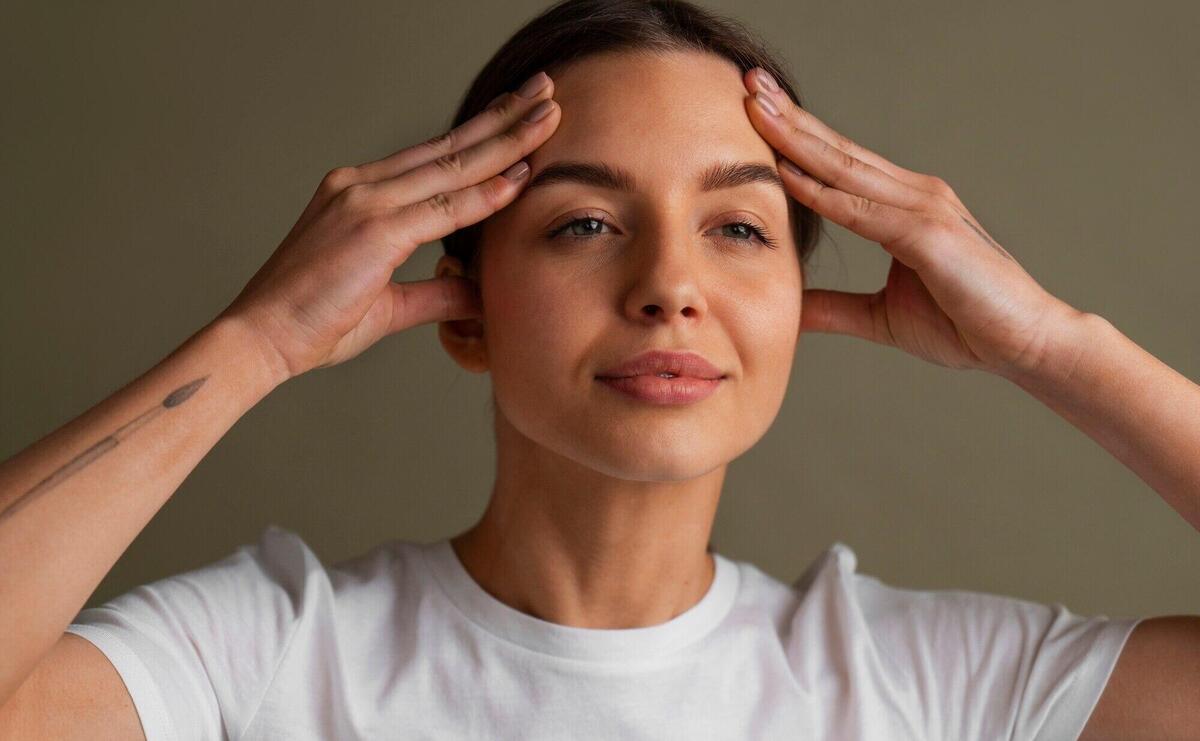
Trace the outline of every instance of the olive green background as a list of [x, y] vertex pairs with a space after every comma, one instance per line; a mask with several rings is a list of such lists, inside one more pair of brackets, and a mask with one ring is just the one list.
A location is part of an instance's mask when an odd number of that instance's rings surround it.
[[[446, 2], [28, 4], [11, 8], [1, 29], [0, 192], [0, 458], [7, 458], [76, 416], [151, 367], [222, 310], [280, 242], [329, 168], [371, 160], [443, 131], [469, 81], [505, 38], [544, 6], [544, 2]], [[1200, 5], [1084, 3], [845, 2], [704, 3], [754, 27], [790, 63], [806, 105], [831, 125], [900, 165], [946, 178], [981, 222], [1047, 289], [1078, 308], [1101, 314], [1150, 352], [1193, 380], [1200, 378], [1197, 211]], [[939, 368], [894, 349], [845, 336], [804, 334], [782, 412], [765, 437], [730, 468], [712, 540], [718, 550], [790, 582], [835, 539], [856, 549], [860, 571], [907, 588], [987, 591], [1116, 616], [1200, 612], [1200, 535], [1125, 466], [1054, 412], [998, 376]], [[136, 585], [220, 559], [273, 523], [298, 531], [328, 565], [394, 538], [430, 541], [457, 532], [477, 520], [494, 476], [487, 378], [460, 370], [441, 349], [431, 324], [384, 339], [355, 360], [287, 382], [242, 418], [202, 461], [114, 567], [87, 604], [93, 606]], [[869, 292], [882, 286], [890, 257], [878, 246], [830, 222], [809, 285]], [[397, 273], [399, 279], [430, 278], [441, 245], [423, 245]]]

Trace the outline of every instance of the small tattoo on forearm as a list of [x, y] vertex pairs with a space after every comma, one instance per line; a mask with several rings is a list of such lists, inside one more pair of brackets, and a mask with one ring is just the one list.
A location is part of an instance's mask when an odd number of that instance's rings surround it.
[[176, 389], [166, 396], [161, 403], [144, 412], [103, 439], [88, 448], [40, 482], [20, 497], [9, 507], [0, 513], [0, 520], [6, 519], [37, 496], [53, 488], [109, 451], [140, 427], [151, 421], [166, 410], [181, 405], [191, 397], [210, 376], [206, 375], [190, 382]]
[[990, 245], [1008, 259], [1016, 262], [1015, 258], [978, 227], [967, 217], [960, 213], [960, 218], [973, 230]]

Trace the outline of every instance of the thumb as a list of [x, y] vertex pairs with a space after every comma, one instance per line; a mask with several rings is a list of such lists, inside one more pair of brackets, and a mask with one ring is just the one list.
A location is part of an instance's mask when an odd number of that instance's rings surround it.
[[812, 288], [803, 290], [801, 321], [801, 332], [816, 332], [848, 335], [887, 345], [891, 345], [882, 290], [869, 294]]
[[482, 307], [477, 282], [461, 276], [447, 276], [418, 281], [401, 283], [389, 282], [388, 287], [392, 300], [392, 316], [387, 332], [391, 334], [425, 323], [482, 317]]

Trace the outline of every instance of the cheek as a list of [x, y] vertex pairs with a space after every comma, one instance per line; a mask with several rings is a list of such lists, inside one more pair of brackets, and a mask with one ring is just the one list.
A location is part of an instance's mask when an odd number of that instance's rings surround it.
[[525, 259], [519, 264], [496, 263], [483, 287], [483, 296], [489, 361], [494, 382], [544, 387], [548, 384], [561, 384], [581, 372], [579, 364], [587, 361], [585, 349], [589, 338], [597, 331], [593, 325], [603, 313], [595, 304], [596, 296], [582, 293], [578, 285], [555, 273], [552, 266]]
[[759, 392], [773, 399], [781, 400], [789, 379], [799, 333], [802, 298], [799, 278], [781, 277], [757, 283], [756, 290], [742, 292], [743, 300], [737, 305], [738, 317], [735, 325], [739, 327], [738, 347], [746, 377], [754, 380]]

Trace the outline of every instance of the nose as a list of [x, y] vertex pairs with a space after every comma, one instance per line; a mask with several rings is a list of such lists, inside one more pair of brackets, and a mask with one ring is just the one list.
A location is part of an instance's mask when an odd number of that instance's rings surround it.
[[625, 299], [625, 313], [631, 320], [647, 324], [690, 320], [696, 323], [706, 315], [707, 307], [702, 285], [702, 256], [697, 252], [698, 246], [679, 230], [661, 229], [653, 233], [647, 233], [631, 246], [629, 289]]

